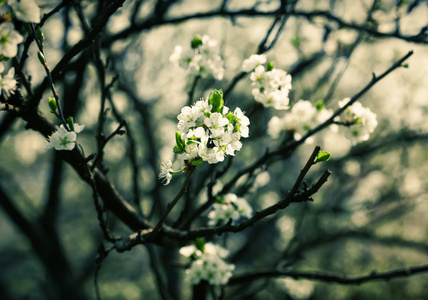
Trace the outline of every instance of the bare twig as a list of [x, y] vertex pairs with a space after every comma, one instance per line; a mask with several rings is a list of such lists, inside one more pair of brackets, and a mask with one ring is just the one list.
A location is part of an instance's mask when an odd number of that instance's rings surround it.
[[161, 218], [158, 222], [154, 228], [152, 233], [150, 233], [150, 239], [155, 239], [162, 227], [167, 217], [173, 208], [177, 203], [185, 192], [195, 169], [195, 167], [191, 166], [189, 166], [187, 175], [185, 181], [184, 181], [180, 190], [172, 202], [168, 203], [167, 207]]

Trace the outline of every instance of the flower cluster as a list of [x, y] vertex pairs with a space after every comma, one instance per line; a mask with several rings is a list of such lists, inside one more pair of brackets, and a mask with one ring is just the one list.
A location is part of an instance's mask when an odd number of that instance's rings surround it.
[[15, 69], [13, 67], [9, 69], [9, 70], [6, 74], [2, 74], [5, 70], [4, 64], [0, 62], [0, 74], [1, 72], [0, 79], [0, 90], [4, 97], [6, 99], [10, 97], [13, 94], [17, 87], [17, 82], [15, 78], [14, 77], [15, 73]]
[[247, 72], [253, 71], [250, 76], [253, 88], [252, 93], [256, 101], [261, 103], [267, 107], [273, 107], [279, 110], [285, 110], [289, 108], [289, 92], [292, 87], [291, 82], [291, 75], [287, 74], [284, 70], [274, 68], [272, 63], [268, 63], [266, 67], [263, 65], [266, 61], [266, 57], [263, 55], [253, 55], [244, 61], [241, 68], [242, 71]]
[[210, 75], [217, 80], [222, 80], [224, 75], [224, 62], [218, 53], [218, 49], [217, 42], [206, 35], [201, 37], [197, 35], [191, 42], [191, 48], [184, 52], [182, 46], [177, 45], [174, 50], [173, 54], [169, 58], [170, 62], [190, 71], [194, 75], [198, 75], [202, 77], [206, 77]]
[[80, 133], [84, 129], [84, 125], [79, 125], [75, 122], [72, 127], [73, 127], [71, 131], [66, 130], [62, 124], [59, 129], [50, 136], [45, 146], [45, 149], [50, 149], [55, 148], [55, 150], [66, 150], [70, 151], [74, 149], [77, 136], [77, 133]]
[[233, 264], [227, 263], [224, 259], [228, 254], [228, 250], [216, 245], [209, 243], [204, 244], [198, 247], [194, 245], [187, 246], [180, 249], [180, 254], [187, 257], [192, 257], [195, 259], [189, 268], [185, 271], [187, 279], [194, 285], [197, 285], [202, 280], [208, 281], [208, 284], [218, 286], [227, 284], [235, 267]]
[[213, 210], [208, 214], [208, 218], [210, 218], [209, 225], [215, 225], [222, 221], [227, 222], [231, 219], [232, 221], [236, 221], [243, 217], [251, 218], [252, 214], [252, 209], [246, 200], [242, 198], [238, 198], [235, 194], [229, 193], [223, 197], [219, 197], [216, 201], [213, 206]]
[[268, 134], [273, 138], [278, 138], [281, 131], [284, 130], [289, 130], [294, 132], [294, 139], [298, 140], [306, 133], [317, 125], [322, 123], [332, 116], [333, 112], [325, 107], [322, 102], [318, 102], [315, 107], [310, 101], [300, 100], [293, 105], [289, 113], [285, 114], [282, 118], [276, 116], [272, 117], [268, 124]]
[[[377, 119], [377, 115], [368, 108], [362, 106], [360, 102], [357, 101], [347, 108], [344, 113], [341, 117], [341, 121], [347, 125], [349, 125], [349, 128], [346, 133], [346, 137], [350, 140], [353, 145], [357, 144], [359, 142], [368, 140], [370, 135], [374, 131], [378, 124]], [[350, 98], [346, 98], [338, 102], [339, 107], [344, 107], [350, 100]]]
[[249, 136], [249, 127], [250, 121], [238, 107], [234, 112], [229, 111], [228, 107], [224, 106], [223, 94], [221, 90], [216, 90], [209, 95], [207, 99], [198, 101], [191, 107], [185, 106], [177, 117], [179, 121], [177, 126], [176, 139], [177, 144], [174, 148], [174, 152], [179, 154], [182, 159], [190, 161], [194, 165], [199, 165], [206, 161], [211, 164], [214, 164], [223, 161], [226, 155], [234, 155], [234, 152], [241, 149], [242, 145], [240, 138]]

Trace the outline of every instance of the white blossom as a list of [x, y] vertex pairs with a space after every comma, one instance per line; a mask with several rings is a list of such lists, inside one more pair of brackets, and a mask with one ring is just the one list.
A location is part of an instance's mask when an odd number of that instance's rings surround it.
[[39, 7], [34, 0], [9, 0], [8, 3], [11, 7], [17, 19], [24, 22], [31, 23], [40, 23], [40, 9]]
[[177, 117], [178, 121], [177, 130], [184, 142], [184, 149], [181, 149], [179, 156], [182, 160], [197, 159], [201, 159], [211, 164], [222, 162], [227, 155], [235, 155], [235, 151], [239, 151], [242, 147], [242, 143], [240, 141], [240, 137], [249, 137], [249, 127], [250, 121], [240, 109], [236, 108], [234, 112], [230, 112], [228, 108], [224, 105], [220, 112], [212, 112], [212, 105], [208, 104], [208, 99], [198, 101], [191, 106], [186, 106], [181, 109], [181, 113]]
[[206, 280], [211, 285], [218, 286], [227, 284], [227, 283], [232, 275], [232, 272], [236, 267], [232, 264], [227, 263], [224, 259], [228, 254], [228, 250], [212, 243], [206, 243], [203, 252], [199, 250], [194, 246], [187, 246], [180, 249], [180, 254], [188, 257], [192, 256], [196, 257], [189, 268], [185, 271], [186, 277], [193, 285], [197, 285], [202, 280]]
[[[14, 76], [15, 76], [15, 70], [12, 66], [12, 68], [10, 68], [8, 72], [5, 74], [0, 75], [0, 90], [3, 95], [4, 93], [4, 98], [6, 99], [10, 97], [14, 92], [17, 88], [17, 82]], [[0, 62], [0, 73], [3, 73], [5, 68], [4, 69], [4, 65]]]
[[71, 131], [67, 131], [64, 127], [60, 127], [58, 130], [49, 137], [48, 141], [45, 146], [45, 149], [50, 149], [54, 148], [56, 150], [67, 150], [69, 151], [74, 149], [75, 145], [76, 137], [77, 137], [76, 133]]
[[[371, 133], [373, 133], [378, 124], [377, 119], [377, 115], [368, 108], [362, 106], [360, 102], [357, 101], [347, 108], [341, 117], [341, 121], [342, 121], [350, 126], [346, 132], [346, 136], [350, 141], [354, 145], [359, 142], [366, 141], [369, 139]], [[350, 100], [350, 98], [346, 98], [338, 102], [340, 108], [347, 104]]]
[[0, 24], [0, 54], [6, 57], [11, 58], [15, 57], [17, 55], [18, 49], [18, 44], [22, 42], [23, 38], [18, 32], [14, 30], [14, 25], [10, 22], [5, 22]]
[[259, 65], [265, 64], [267, 60], [265, 55], [261, 55], [253, 54], [247, 59], [243, 61], [241, 69], [244, 72], [249, 72], [253, 70]]
[[45, 149], [50, 149], [55, 148], [55, 150], [66, 150], [70, 151], [74, 149], [77, 136], [77, 133], [79, 133], [83, 130], [85, 126], [74, 123], [73, 125], [74, 131], [70, 131], [66, 130], [64, 126], [61, 124], [60, 128], [49, 137], [47, 142], [45, 145]]
[[171, 172], [173, 171], [172, 167], [172, 163], [170, 159], [169, 161], [165, 162], [167, 163], [162, 162], [160, 168], [159, 177], [164, 185], [168, 185], [170, 182], [172, 178], [172, 176]]
[[286, 113], [283, 117], [273, 116], [268, 124], [268, 134], [273, 138], [278, 138], [282, 130], [291, 130], [294, 134], [294, 139], [298, 140], [308, 132], [309, 130], [326, 121], [333, 113], [332, 111], [324, 107], [319, 110], [309, 101], [305, 100], [300, 100], [294, 104], [288, 113]]
[[242, 198], [238, 198], [235, 194], [229, 193], [224, 196], [221, 200], [213, 205], [213, 209], [208, 215], [209, 220], [208, 225], [215, 225], [219, 222], [228, 222], [229, 220], [236, 221], [243, 217], [250, 218], [252, 215], [252, 209], [246, 200]]
[[256, 101], [261, 103], [267, 107], [273, 107], [278, 110], [285, 110], [289, 108], [289, 92], [292, 87], [291, 82], [291, 76], [282, 70], [274, 68], [268, 72], [263, 65], [258, 65], [251, 74], [250, 77], [253, 86], [252, 93]]
[[205, 34], [201, 39], [201, 44], [194, 49], [183, 50], [183, 47], [179, 45], [175, 46], [174, 50], [169, 59], [170, 62], [177, 66], [189, 70], [191, 74], [200, 76], [204, 78], [210, 76], [214, 77], [217, 80], [222, 80], [224, 75], [224, 61], [218, 53], [219, 51], [217, 42]]

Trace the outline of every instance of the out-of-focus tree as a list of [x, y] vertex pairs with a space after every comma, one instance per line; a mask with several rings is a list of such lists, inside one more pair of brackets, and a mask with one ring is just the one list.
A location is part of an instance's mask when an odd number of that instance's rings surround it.
[[317, 0], [213, 1], [177, 0], [130, 1], [82, 1], [0, 0], [0, 212], [0, 299], [425, 299], [428, 264], [427, 178], [428, 104], [428, 2], [423, 0], [393, 1], [384, 0], [338, 1]]

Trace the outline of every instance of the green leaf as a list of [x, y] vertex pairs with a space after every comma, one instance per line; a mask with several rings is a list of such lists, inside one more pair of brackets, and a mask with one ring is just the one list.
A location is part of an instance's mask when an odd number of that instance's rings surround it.
[[315, 162], [315, 163], [319, 163], [328, 161], [330, 159], [331, 155], [331, 153], [327, 151], [320, 151], [317, 156]]
[[205, 248], [205, 239], [204, 237], [200, 237], [199, 239], [199, 237], [195, 239], [194, 243], [197, 248], [198, 248], [203, 254], [205, 250], [204, 246]]
[[192, 49], [195, 49], [204, 43], [202, 41], [200, 37], [200, 36], [197, 35], [192, 39], [191, 44]]
[[267, 71], [271, 71], [274, 67], [274, 66], [273, 62], [269, 62], [267, 65]]
[[302, 41], [299, 35], [297, 33], [294, 38], [291, 41], [292, 45], [296, 48], [299, 48], [301, 44]]
[[213, 92], [211, 92], [208, 98], [208, 102], [211, 106], [212, 104], [212, 112], [216, 112], [221, 113], [223, 109], [224, 103], [223, 97], [223, 93], [221, 89], [220, 90], [216, 90]]
[[203, 160], [201, 159], [197, 159], [199, 160], [192, 160], [191, 164], [194, 166], [199, 166], [203, 164]]
[[324, 101], [323, 103], [323, 99], [319, 99], [316, 103], [315, 106], [318, 111], [321, 111], [325, 106]]

